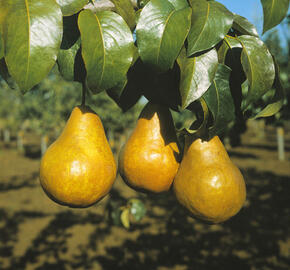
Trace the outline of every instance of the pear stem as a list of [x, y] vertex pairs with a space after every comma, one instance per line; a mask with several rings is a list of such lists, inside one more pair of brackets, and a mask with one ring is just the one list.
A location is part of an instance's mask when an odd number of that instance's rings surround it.
[[85, 106], [86, 98], [86, 85], [84, 81], [82, 84], [82, 101], [81, 105], [84, 106]]

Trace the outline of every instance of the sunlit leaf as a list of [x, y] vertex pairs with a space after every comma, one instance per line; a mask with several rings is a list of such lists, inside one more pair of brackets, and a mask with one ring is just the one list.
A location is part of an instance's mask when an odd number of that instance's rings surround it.
[[210, 137], [217, 135], [221, 135], [224, 130], [227, 126], [227, 124], [235, 119], [235, 108], [233, 99], [231, 93], [229, 82], [230, 75], [231, 69], [225, 65], [219, 64], [214, 80], [211, 86], [205, 93], [203, 96], [213, 116], [213, 126], [209, 129]]
[[87, 0], [56, 0], [56, 1], [60, 6], [64, 17], [65, 16], [69, 16], [74, 14], [81, 10], [89, 1]]
[[277, 25], [284, 19], [287, 14], [288, 9], [290, 0], [261, 0], [261, 1], [263, 8], [264, 20], [263, 29], [263, 33]]
[[253, 118], [255, 119], [263, 117], [268, 117], [273, 115], [280, 111], [283, 105], [285, 97], [285, 91], [283, 88], [279, 75], [279, 68], [277, 63], [275, 61], [275, 67], [276, 75], [273, 87], [275, 89], [275, 93], [272, 99], [268, 105]]
[[0, 32], [0, 60], [3, 56], [4, 58], [4, 45], [3, 40], [1, 36], [1, 30]]
[[183, 50], [177, 60], [180, 67], [181, 72], [180, 79], [180, 87], [179, 87], [182, 100], [182, 108], [186, 108], [189, 104], [201, 97], [210, 86], [214, 78], [218, 65], [218, 58], [216, 50], [213, 49], [197, 57], [187, 58], [186, 55], [185, 50]]
[[139, 52], [142, 61], [160, 71], [165, 71], [172, 67], [182, 47], [190, 28], [190, 24], [191, 8], [185, 8], [177, 11], [170, 2], [166, 0], [152, 0], [142, 9], [136, 28], [136, 33]]
[[174, 7], [177, 10], [185, 8], [189, 6], [188, 2], [186, 1], [188, 0], [168, 0]]
[[109, 0], [114, 3], [117, 13], [121, 15], [131, 29], [135, 29], [134, 28], [136, 24], [136, 20], [134, 8], [131, 1], [125, 0]]
[[55, 63], [60, 46], [62, 37], [62, 14], [60, 8], [54, 0], [41, 1], [35, 0], [24, 1], [20, 0], [2, 1], [4, 5], [8, 5], [8, 14], [3, 23], [3, 36], [5, 52], [5, 58], [9, 72], [24, 93], [45, 78]]
[[280, 111], [281, 107], [282, 108], [284, 101], [285, 94], [281, 85], [276, 89], [275, 95], [269, 104], [253, 118], [255, 119], [263, 117], [268, 117], [273, 115]]
[[189, 0], [192, 7], [191, 28], [187, 38], [188, 42], [187, 54], [188, 56], [211, 48], [224, 38], [232, 26], [234, 17], [232, 13], [228, 10], [221, 4], [219, 2], [202, 0]]
[[255, 36], [257, 37], [259, 36], [256, 28], [253, 24], [249, 22], [246, 18], [241, 16], [237, 14], [234, 14], [234, 17], [233, 28], [237, 30], [242, 34]]
[[109, 11], [104, 11], [94, 14], [88, 10], [83, 10], [79, 16], [79, 28], [81, 33], [82, 47], [82, 55], [85, 65], [87, 73], [87, 86], [95, 93], [112, 88], [120, 82], [123, 81], [133, 59], [134, 53], [134, 46], [132, 33], [126, 23], [119, 14]]
[[2, 30], [2, 26], [4, 22], [6, 19], [6, 17], [9, 13], [9, 9], [11, 9], [12, 8], [13, 0], [0, 0], [0, 15], [1, 13], [0, 20], [0, 33]]
[[224, 64], [225, 64], [226, 60], [227, 60], [226, 58], [228, 54], [229, 51], [236, 49], [242, 49], [242, 46], [238, 39], [235, 38], [230, 36], [226, 36], [223, 41], [217, 52], [218, 52], [218, 55], [219, 63]]
[[137, 0], [137, 5], [139, 9], [141, 9], [151, 0]]
[[245, 73], [249, 83], [249, 91], [244, 102], [244, 109], [251, 103], [255, 102], [261, 97], [269, 90], [271, 89], [274, 81], [275, 73], [275, 69], [273, 60], [271, 55], [265, 44], [257, 37], [249, 36], [245, 36], [237, 37], [241, 43], [243, 47], [241, 58], [241, 62]]

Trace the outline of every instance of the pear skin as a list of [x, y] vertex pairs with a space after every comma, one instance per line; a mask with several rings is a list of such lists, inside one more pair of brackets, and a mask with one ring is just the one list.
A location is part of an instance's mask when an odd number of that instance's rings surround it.
[[59, 137], [47, 150], [41, 160], [40, 169], [40, 182], [44, 190], [51, 199], [60, 204], [72, 207], [87, 207], [95, 203], [101, 199], [108, 193], [112, 186], [116, 177], [116, 164], [110, 147], [105, 135], [104, 129], [101, 121], [97, 114], [87, 106], [79, 106], [74, 108], [64, 129]]
[[231, 161], [222, 143], [219, 138], [216, 136], [209, 141], [202, 141], [200, 138], [195, 140], [189, 137], [186, 137], [184, 155], [180, 167], [173, 183], [173, 187], [177, 200], [194, 216], [210, 223], [219, 223], [224, 221], [235, 215], [239, 211], [243, 205], [246, 197], [246, 188], [243, 176], [238, 168]]
[[139, 191], [158, 193], [168, 191], [178, 170], [179, 164], [179, 149], [172, 117], [168, 108], [157, 104], [153, 104], [149, 102], [144, 108], [140, 115], [135, 128], [128, 140], [120, 152], [119, 159], [119, 170], [120, 174], [126, 183], [131, 187]]

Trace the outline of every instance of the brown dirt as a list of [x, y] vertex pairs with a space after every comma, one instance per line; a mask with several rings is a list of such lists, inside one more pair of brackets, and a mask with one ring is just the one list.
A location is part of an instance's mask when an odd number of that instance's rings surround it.
[[[286, 131], [286, 162], [277, 161], [276, 133], [274, 127], [268, 127], [264, 136], [251, 129], [242, 138], [242, 146], [234, 148], [227, 147], [233, 160], [241, 169], [246, 179], [248, 194], [245, 206], [238, 215], [223, 224], [215, 225], [208, 225], [188, 217], [183, 210], [177, 205], [172, 193], [164, 194], [159, 196], [139, 194], [129, 188], [118, 178], [111, 193], [98, 204], [87, 209], [75, 209], [59, 206], [46, 197], [38, 182], [39, 159], [33, 159], [22, 156], [13, 149], [6, 149], [0, 144], [0, 270], [68, 270], [72, 269], [93, 270], [137, 269], [142, 270], [190, 270], [194, 269], [205, 270], [217, 269], [226, 270], [269, 270], [290, 269], [290, 236], [289, 232], [290, 216], [290, 163], [290, 131]], [[129, 230], [113, 225], [108, 216], [108, 209], [112, 203], [121, 204], [131, 197], [140, 197], [146, 205], [147, 213], [142, 221], [133, 225]]]

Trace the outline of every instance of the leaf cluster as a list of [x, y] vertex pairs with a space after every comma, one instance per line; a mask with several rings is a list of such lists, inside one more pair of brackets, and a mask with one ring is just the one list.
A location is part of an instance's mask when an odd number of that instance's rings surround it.
[[[152, 0], [148, 1], [110, 0], [93, 1], [81, 0], [49, 0], [45, 1], [31, 0], [0, 0], [0, 56], [1, 60], [0, 75], [13, 87], [18, 87], [24, 93], [36, 86], [48, 75], [53, 66], [57, 63], [59, 71], [66, 80], [79, 82], [93, 94], [105, 93], [114, 100], [119, 107], [126, 111], [136, 104], [142, 95], [150, 101], [167, 106], [181, 114], [186, 110], [193, 111], [193, 124], [183, 130], [187, 132], [209, 137], [222, 134], [232, 122], [240, 118], [270, 116], [278, 112], [283, 104], [284, 93], [280, 83], [278, 67], [273, 56], [259, 36], [254, 26], [245, 18], [231, 12], [218, 1], [194, 0]], [[264, 15], [264, 32], [279, 24], [286, 15], [290, 0], [262, 0]], [[248, 109], [270, 91], [274, 91], [274, 97], [265, 108], [256, 111]]]

